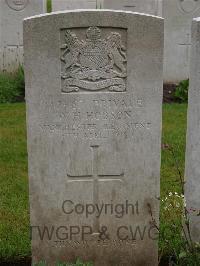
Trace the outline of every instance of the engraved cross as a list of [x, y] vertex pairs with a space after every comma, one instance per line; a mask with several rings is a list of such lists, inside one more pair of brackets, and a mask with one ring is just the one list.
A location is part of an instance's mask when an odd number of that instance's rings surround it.
[[[123, 182], [124, 172], [122, 171], [121, 173], [117, 174], [99, 174], [98, 167], [98, 150], [99, 146], [97, 145], [96, 145], [91, 146], [91, 147], [93, 155], [92, 166], [92, 173], [89, 175], [81, 175], [77, 176], [75, 175], [67, 174], [68, 178], [68, 182], [92, 182], [93, 184], [93, 203], [94, 205], [99, 204], [99, 182], [109, 182], [114, 181]], [[94, 234], [98, 234], [99, 230], [99, 220], [97, 219], [95, 219], [94, 224], [94, 232], [97, 232]]]
[[186, 42], [180, 43], [179, 44], [180, 46], [185, 47], [186, 47], [186, 55], [187, 59], [186, 57], [187, 63], [189, 61], [190, 51], [189, 49], [191, 45], [190, 36], [189, 32], [187, 35], [187, 39]]
[[191, 46], [190, 38], [190, 34], [188, 32], [187, 37], [187, 38], [186, 42], [179, 43], [180, 46]]

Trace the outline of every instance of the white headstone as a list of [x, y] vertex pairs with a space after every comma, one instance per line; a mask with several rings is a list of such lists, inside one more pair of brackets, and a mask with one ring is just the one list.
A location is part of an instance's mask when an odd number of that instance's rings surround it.
[[68, 10], [77, 9], [95, 9], [99, 7], [100, 7], [100, 2], [101, 4], [102, 0], [52, 0], [52, 11]]
[[18, 68], [19, 64], [23, 64], [23, 19], [30, 16], [39, 14], [45, 12], [46, 8], [46, 1], [44, 0], [1, 0], [0, 3], [0, 71], [13, 71]]
[[[75, 261], [77, 257], [85, 261], [93, 261], [95, 266], [110, 265], [157, 266], [158, 256], [157, 242], [158, 238], [155, 222], [158, 226], [159, 212], [160, 154], [161, 140], [162, 94], [163, 36], [163, 20], [157, 17], [118, 11], [90, 11], [64, 12], [26, 19], [24, 25], [25, 65], [29, 156], [30, 208], [32, 232], [32, 249], [33, 263], [45, 259], [49, 265], [54, 265], [55, 261]], [[47, 234], [43, 230], [49, 230], [49, 238]]]
[[162, 1], [160, 0], [104, 0], [103, 7], [103, 8], [108, 9], [113, 9], [130, 11], [135, 12], [145, 13], [155, 15], [161, 16], [162, 12]]
[[188, 121], [186, 159], [186, 169], [185, 173], [186, 183], [185, 187], [187, 208], [190, 218], [190, 228], [192, 239], [196, 242], [200, 242], [200, 133], [200, 110], [199, 106], [200, 98], [200, 88], [199, 90], [200, 78], [199, 72], [200, 66], [200, 37], [199, 33], [200, 31], [200, 18], [193, 20], [192, 31], [192, 39], [191, 60], [190, 79], [189, 100]]
[[165, 19], [165, 42], [164, 65], [164, 81], [167, 83], [175, 83], [185, 79], [189, 79], [189, 63], [191, 40], [191, 28], [192, 18], [196, 17], [200, 15], [200, 0], [163, 0], [163, 16]]

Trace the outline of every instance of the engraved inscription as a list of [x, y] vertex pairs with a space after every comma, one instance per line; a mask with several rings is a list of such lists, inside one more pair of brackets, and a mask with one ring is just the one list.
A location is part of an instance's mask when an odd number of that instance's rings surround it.
[[187, 37], [186, 41], [184, 41], [178, 44], [178, 45], [184, 49], [185, 49], [185, 61], [184, 66], [185, 66], [187, 67], [189, 62], [190, 54], [190, 46], [192, 45], [191, 42], [191, 36], [189, 32], [186, 36], [187, 36]]
[[6, 0], [7, 5], [12, 9], [16, 11], [20, 11], [24, 9], [28, 3], [28, 0]]
[[102, 37], [103, 28], [95, 27], [89, 27], [86, 31], [86, 35], [85, 40], [78, 38], [77, 34], [72, 30], [65, 30], [64, 39], [64, 43], [61, 47], [62, 54], [61, 55], [62, 71], [61, 75], [62, 83], [62, 92], [66, 93], [77, 92], [95, 92], [99, 91], [114, 92], [124, 92], [126, 89], [126, 83], [127, 71], [126, 67], [127, 63], [125, 46], [122, 42], [122, 35], [118, 32], [109, 32], [106, 37]]
[[[116, 99], [112, 93], [107, 96], [100, 95], [100, 98], [93, 98], [92, 101], [88, 99], [72, 99], [68, 104], [63, 100], [55, 102], [51, 99], [50, 101], [44, 101], [40, 107], [40, 113], [45, 113], [45, 117], [40, 119], [40, 129], [46, 134], [58, 134], [62, 137], [68, 136], [77, 139], [77, 138], [98, 140], [101, 139], [106, 139], [114, 137], [123, 137], [127, 139], [136, 139], [140, 136], [144, 137], [151, 134], [154, 123], [151, 119], [147, 119], [139, 116], [146, 104], [145, 100], [142, 98], [132, 98], [125, 95]], [[48, 117], [50, 111], [53, 115], [50, 120]], [[82, 105], [88, 106], [83, 110]]]
[[11, 72], [15, 70], [17, 66], [23, 65], [23, 45], [8, 45], [3, 48], [3, 55], [2, 59], [3, 63], [3, 71], [11, 71]]
[[[99, 203], [99, 185], [98, 187], [99, 182], [110, 182], [114, 181], [123, 182], [124, 172], [122, 171], [121, 173], [117, 174], [99, 174], [98, 169], [98, 150], [99, 146], [97, 145], [93, 145], [95, 146], [91, 146], [91, 147], [93, 154], [92, 169], [92, 173], [89, 175], [84, 175], [78, 176], [70, 174], [67, 174], [68, 178], [68, 182], [93, 182], [93, 196], [94, 206], [95, 204], [98, 205]], [[99, 221], [97, 218], [94, 222], [94, 230], [96, 233], [99, 232]]]
[[132, 1], [129, 0], [127, 1], [125, 1], [124, 6], [125, 9], [130, 9], [128, 8], [132, 9], [135, 9], [137, 6], [135, 1], [131, 0]]
[[195, 11], [199, 8], [200, 8], [200, 1], [198, 0], [178, 0], [178, 5], [182, 12], [183, 11], [185, 13], [191, 13]]
[[108, 246], [113, 249], [114, 249], [117, 247], [122, 247], [126, 246], [126, 248], [129, 248], [133, 250], [133, 249], [136, 245], [136, 240], [134, 239], [120, 240], [116, 239], [102, 240], [96, 239], [98, 240], [93, 239], [91, 240], [87, 239], [87, 240], [76, 241], [70, 240], [58, 240], [54, 241], [55, 243], [55, 248], [67, 247], [70, 246], [70, 247], [75, 249], [75, 248], [79, 247], [87, 249], [88, 248], [92, 245], [90, 244], [95, 244], [95, 245], [100, 247], [101, 246], [108, 247]]

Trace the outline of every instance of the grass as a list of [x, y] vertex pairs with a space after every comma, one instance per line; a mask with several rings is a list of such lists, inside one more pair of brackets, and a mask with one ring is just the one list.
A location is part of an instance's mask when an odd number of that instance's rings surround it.
[[1, 104], [0, 107], [0, 185], [1, 183], [0, 190], [0, 258], [6, 258], [20, 256], [25, 256], [30, 254], [30, 248], [28, 228], [29, 224], [28, 207], [28, 192], [27, 169], [26, 137], [25, 120], [25, 104]]
[[[0, 104], [0, 193], [0, 259], [10, 259], [14, 257], [18, 257], [30, 256], [29, 225], [28, 198], [27, 158], [26, 147], [25, 107], [24, 103], [16, 104]], [[166, 198], [170, 192], [176, 192], [181, 193], [180, 184], [173, 157], [168, 148], [173, 147], [177, 161], [182, 173], [184, 172], [185, 135], [186, 127], [186, 120], [187, 104], [165, 104], [163, 107], [163, 138], [164, 148], [162, 151], [161, 186], [161, 199]], [[169, 216], [161, 203], [161, 229], [170, 224], [174, 220], [181, 222], [181, 215], [172, 209]], [[164, 255], [172, 253], [174, 247], [179, 248], [181, 239], [179, 230], [177, 234], [169, 241], [173, 241], [173, 247], [171, 246], [161, 239], [160, 244], [160, 248]]]
[[24, 98], [25, 90], [24, 75], [24, 71], [22, 66], [20, 66], [14, 73], [0, 72], [0, 103], [11, 103], [25, 99]]
[[[182, 194], [181, 183], [180, 178], [177, 167], [179, 168], [182, 178], [184, 175], [185, 153], [186, 132], [187, 116], [187, 104], [165, 104], [163, 107], [163, 126], [162, 149], [161, 174], [161, 200], [160, 223], [161, 238], [160, 241], [160, 252], [164, 255], [173, 255], [177, 257], [183, 252], [184, 246], [182, 235], [182, 230], [181, 226], [182, 218], [182, 214], [183, 200], [174, 194], [180, 195]], [[165, 235], [162, 238], [162, 232]]]
[[170, 153], [168, 147], [173, 149], [179, 166], [183, 175], [184, 171], [185, 155], [185, 133], [186, 135], [187, 105], [185, 104], [165, 104], [163, 107], [163, 136], [162, 143], [166, 145], [163, 148], [162, 154], [161, 183], [161, 197], [165, 196], [170, 191], [181, 192], [180, 181], [177, 172], [173, 157]]
[[52, 10], [52, 1], [51, 0], [47, 0], [47, 11], [49, 14]]

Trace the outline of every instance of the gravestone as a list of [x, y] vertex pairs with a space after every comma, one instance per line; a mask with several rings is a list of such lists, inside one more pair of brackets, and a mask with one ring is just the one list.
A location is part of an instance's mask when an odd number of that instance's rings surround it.
[[0, 3], [0, 71], [7, 71], [11, 72], [17, 69], [20, 64], [23, 64], [23, 19], [30, 16], [39, 14], [45, 12], [45, 7], [46, 1], [42, 0], [1, 0]]
[[199, 166], [200, 160], [200, 137], [199, 133], [200, 127], [199, 119], [200, 115], [200, 111], [199, 107], [200, 97], [199, 85], [200, 79], [199, 71], [200, 65], [200, 38], [199, 34], [200, 28], [200, 19], [198, 18], [193, 20], [192, 29], [192, 47], [191, 52], [190, 85], [189, 94], [188, 117], [187, 142], [186, 149], [186, 163], [185, 178], [186, 180], [185, 189], [187, 208], [189, 214], [190, 220], [190, 229], [192, 238], [194, 242], [200, 242], [200, 199], [199, 195], [200, 187], [200, 170]]
[[165, 19], [165, 40], [164, 63], [164, 81], [167, 83], [176, 83], [182, 80], [189, 78], [189, 64], [191, 41], [191, 28], [192, 18], [200, 16], [200, 0], [163, 0], [163, 16]]
[[31, 227], [32, 231], [32, 251], [33, 263], [45, 259], [49, 265], [54, 265], [55, 261], [75, 261], [78, 257], [85, 261], [93, 261], [95, 265], [142, 265], [155, 266], [158, 260], [157, 247], [157, 230], [159, 214], [159, 194], [162, 97], [163, 34], [163, 19], [154, 16], [137, 14], [130, 12], [102, 10], [75, 11], [54, 13], [50, 15], [36, 16], [25, 20], [24, 25], [25, 67], [28, 134]]
[[103, 7], [106, 9], [113, 9], [124, 10], [128, 11], [144, 13], [161, 16], [162, 14], [162, 0], [104, 0]]
[[52, 0], [52, 11], [68, 10], [77, 9], [95, 9], [100, 7], [102, 0]]

